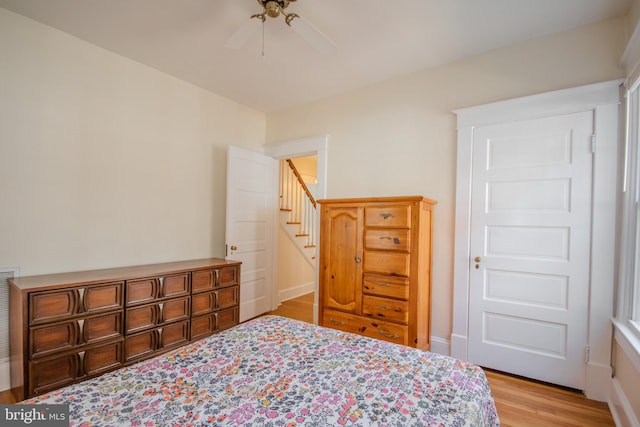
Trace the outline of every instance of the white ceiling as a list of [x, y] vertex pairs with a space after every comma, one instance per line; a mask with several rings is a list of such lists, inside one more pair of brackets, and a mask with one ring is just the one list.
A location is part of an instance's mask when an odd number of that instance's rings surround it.
[[261, 55], [262, 36], [260, 31], [240, 50], [229, 50], [223, 44], [252, 14], [262, 12], [256, 0], [0, 0], [0, 6], [46, 24], [231, 99], [263, 111], [282, 109], [347, 91], [396, 76], [443, 64], [493, 49], [625, 14], [632, 0], [300, 0], [290, 4], [287, 11], [297, 13], [318, 28], [335, 42], [336, 50], [328, 55], [314, 50], [280, 18], [267, 20], [265, 27], [265, 57]]

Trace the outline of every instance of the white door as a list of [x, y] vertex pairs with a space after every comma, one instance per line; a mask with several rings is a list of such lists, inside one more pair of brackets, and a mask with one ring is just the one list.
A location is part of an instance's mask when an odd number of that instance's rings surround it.
[[244, 321], [271, 310], [273, 250], [273, 241], [274, 213], [276, 209], [276, 199], [274, 177], [275, 163], [274, 159], [255, 152], [243, 150], [236, 147], [229, 147], [227, 167], [226, 237], [226, 258], [242, 262], [241, 271], [240, 302], [240, 322]]
[[590, 233], [593, 116], [591, 111], [549, 118], [474, 128], [473, 140], [470, 285], [469, 294], [469, 336], [468, 359], [478, 365], [582, 390], [585, 386], [585, 353], [586, 349], [589, 293]]

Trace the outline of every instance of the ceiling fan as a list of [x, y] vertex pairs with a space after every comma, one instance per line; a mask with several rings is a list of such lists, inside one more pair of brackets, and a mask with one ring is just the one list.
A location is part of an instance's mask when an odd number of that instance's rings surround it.
[[286, 24], [302, 37], [307, 43], [320, 52], [327, 54], [332, 53], [335, 49], [335, 45], [329, 38], [313, 25], [295, 13], [287, 11], [289, 4], [298, 0], [257, 0], [258, 4], [263, 8], [263, 12], [252, 15], [248, 21], [235, 31], [233, 35], [225, 42], [225, 47], [232, 49], [238, 49], [244, 46], [248, 41], [259, 29], [256, 21], [262, 21], [263, 27], [267, 17], [276, 18], [282, 15]]

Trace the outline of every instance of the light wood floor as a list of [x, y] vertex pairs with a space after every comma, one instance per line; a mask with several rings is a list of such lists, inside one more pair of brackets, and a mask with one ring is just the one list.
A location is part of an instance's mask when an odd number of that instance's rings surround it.
[[[502, 427], [598, 427], [615, 426], [609, 410], [607, 404], [590, 400], [579, 392], [529, 380], [494, 371], [485, 370], [494, 398]], [[313, 308], [313, 292], [282, 303], [278, 309], [270, 313], [286, 317], [312, 322]]]

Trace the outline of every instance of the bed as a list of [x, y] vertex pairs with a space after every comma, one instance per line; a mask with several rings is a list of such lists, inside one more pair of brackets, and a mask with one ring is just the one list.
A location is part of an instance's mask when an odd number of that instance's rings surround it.
[[276, 316], [263, 316], [157, 357], [23, 402], [35, 404], [69, 403], [70, 426], [119, 426], [128, 425], [153, 426], [223, 425], [228, 426], [324, 426], [343, 425], [372, 426], [499, 426], [499, 421], [487, 379], [479, 367], [453, 358]]

